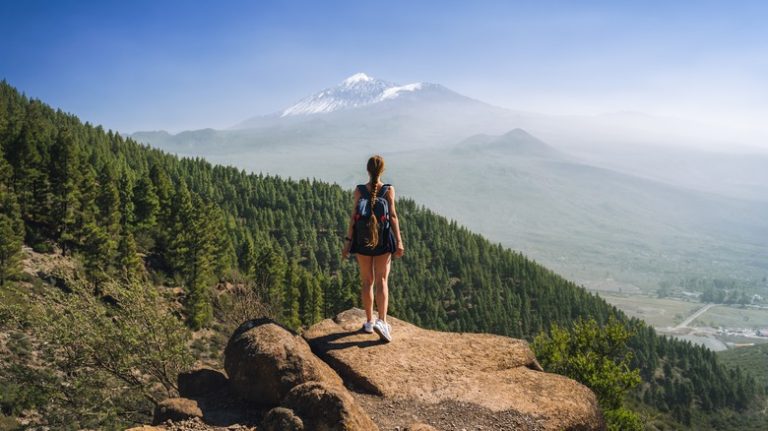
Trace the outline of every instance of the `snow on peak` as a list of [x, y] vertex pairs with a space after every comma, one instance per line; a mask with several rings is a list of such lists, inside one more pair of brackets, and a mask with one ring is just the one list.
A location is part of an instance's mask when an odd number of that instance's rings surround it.
[[362, 72], [361, 73], [357, 73], [347, 78], [343, 81], [343, 84], [350, 85], [352, 85], [358, 82], [367, 82], [372, 81], [375, 79]]
[[391, 99], [397, 97], [400, 93], [405, 92], [412, 92], [422, 89], [422, 83], [413, 83], [402, 86], [397, 86], [388, 88], [384, 90], [381, 96], [381, 100]]
[[339, 110], [360, 107], [396, 98], [405, 93], [411, 93], [421, 90], [425, 84], [419, 83], [400, 85], [377, 79], [361, 72], [346, 78], [341, 84], [324, 90], [300, 101], [282, 112], [280, 116], [304, 115], [333, 112]]

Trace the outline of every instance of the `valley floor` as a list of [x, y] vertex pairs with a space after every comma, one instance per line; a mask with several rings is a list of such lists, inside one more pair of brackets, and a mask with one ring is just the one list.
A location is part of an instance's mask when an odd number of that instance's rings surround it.
[[746, 346], [768, 343], [768, 308], [764, 307], [717, 304], [706, 304], [696, 301], [690, 301], [674, 298], [662, 298], [640, 295], [623, 295], [601, 291], [600, 294], [606, 301], [619, 308], [630, 316], [642, 319], [652, 326], [660, 333], [704, 345], [715, 351], [719, 351]]

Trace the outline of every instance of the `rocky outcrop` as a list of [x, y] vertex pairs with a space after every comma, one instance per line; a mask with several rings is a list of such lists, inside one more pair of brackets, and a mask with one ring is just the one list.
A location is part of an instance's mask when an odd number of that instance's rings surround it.
[[338, 375], [322, 361], [313, 354], [305, 340], [286, 328], [269, 319], [264, 318], [245, 322], [235, 332], [230, 339], [225, 351], [225, 368], [229, 378], [231, 387], [244, 398], [256, 404], [270, 407], [279, 405], [292, 388], [300, 384], [313, 381], [321, 381], [333, 385], [341, 386], [342, 382]]
[[228, 376], [214, 370], [201, 369], [179, 375], [179, 392], [191, 399], [177, 398], [164, 401], [155, 422], [176, 417], [192, 418], [185, 421], [162, 423], [169, 430], [216, 429], [223, 426], [272, 431], [375, 431], [379, 429], [404, 429], [416, 431], [471, 429], [518, 430], [603, 430], [605, 425], [594, 394], [586, 387], [568, 378], [543, 372], [526, 341], [488, 334], [439, 332], [424, 329], [392, 317], [388, 318], [395, 339], [385, 344], [374, 334], [367, 334], [360, 329], [365, 318], [363, 310], [351, 309], [311, 327], [300, 336], [269, 319], [258, 319], [245, 322], [233, 334], [226, 348], [225, 366]]
[[394, 400], [411, 400], [415, 403], [437, 404], [447, 402], [457, 402], [478, 406], [496, 413], [512, 411], [533, 417], [544, 429], [559, 430], [596, 430], [604, 428], [603, 419], [594, 394], [589, 389], [575, 381], [559, 375], [542, 372], [533, 353], [525, 341], [490, 334], [450, 333], [427, 330], [389, 316], [394, 338], [391, 343], [380, 343], [376, 337], [359, 330], [365, 318], [362, 310], [352, 309], [315, 325], [303, 334], [314, 351], [342, 376], [346, 384], [359, 391]]
[[277, 431], [306, 430], [351, 431], [374, 431], [378, 429], [375, 424], [347, 390], [338, 374], [314, 354], [304, 339], [286, 328], [269, 319], [257, 319], [243, 323], [231, 337], [225, 351], [225, 367], [229, 376], [230, 387], [242, 397], [255, 404], [266, 407], [280, 406], [269, 411], [262, 422], [263, 427]]

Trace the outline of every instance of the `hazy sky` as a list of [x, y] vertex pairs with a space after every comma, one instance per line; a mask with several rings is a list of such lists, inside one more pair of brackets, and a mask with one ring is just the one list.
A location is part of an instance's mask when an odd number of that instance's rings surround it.
[[77, 115], [82, 119], [124, 132], [161, 129], [175, 131], [207, 127], [224, 128], [250, 116], [273, 112], [359, 71], [397, 83], [424, 81], [440, 83], [460, 93], [503, 107], [549, 113], [587, 114], [620, 111], [638, 111], [760, 129], [768, 113], [768, 1], [724, 1], [547, 2], [477, 1], [208, 1], [2, 1], [0, 20], [0, 76], [26, 93]]

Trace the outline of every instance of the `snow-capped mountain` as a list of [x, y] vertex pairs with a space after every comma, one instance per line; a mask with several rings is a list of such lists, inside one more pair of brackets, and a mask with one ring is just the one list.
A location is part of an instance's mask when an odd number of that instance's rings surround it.
[[409, 93], [440, 87], [434, 84], [422, 83], [413, 83], [405, 85], [399, 85], [386, 81], [374, 78], [364, 73], [357, 73], [347, 78], [337, 86], [325, 89], [296, 103], [281, 112], [281, 117], [296, 115], [302, 115], [333, 112], [339, 110], [365, 106], [396, 98], [405, 93]]
[[272, 114], [252, 117], [233, 126], [229, 130], [261, 129], [268, 127], [292, 125], [292, 127], [299, 123], [333, 122], [343, 128], [362, 122], [388, 122], [393, 119], [434, 117], [438, 114], [442, 122], [449, 117], [480, 117], [484, 119], [504, 115], [508, 112], [455, 92], [439, 84], [420, 82], [403, 85], [372, 77], [365, 73], [356, 73], [334, 86], [327, 88], [301, 100], [293, 105]]

